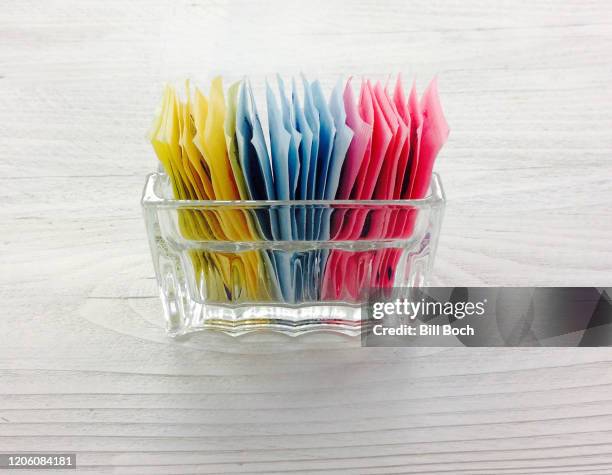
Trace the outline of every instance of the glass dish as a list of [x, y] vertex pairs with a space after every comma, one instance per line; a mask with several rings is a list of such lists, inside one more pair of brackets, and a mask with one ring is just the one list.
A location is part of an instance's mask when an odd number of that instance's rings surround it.
[[425, 285], [432, 267], [444, 211], [445, 199], [439, 175], [433, 175], [428, 196], [420, 200], [310, 201], [201, 201], [173, 199], [171, 184], [164, 173], [152, 173], [147, 178], [142, 197], [142, 206], [168, 333], [175, 336], [206, 329], [220, 330], [233, 335], [267, 329], [294, 335], [315, 330], [329, 330], [358, 335], [361, 323], [361, 308], [372, 290]]

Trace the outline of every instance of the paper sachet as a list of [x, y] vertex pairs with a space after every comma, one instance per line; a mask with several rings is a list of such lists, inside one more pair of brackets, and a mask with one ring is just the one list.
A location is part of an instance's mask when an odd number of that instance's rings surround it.
[[416, 173], [414, 187], [411, 198], [423, 198], [426, 194], [430, 183], [434, 162], [440, 149], [447, 139], [449, 133], [449, 129], [440, 104], [437, 88], [437, 80], [434, 79], [425, 91], [420, 103], [423, 117], [423, 124], [421, 140], [419, 161]]
[[[300, 103], [295, 80], [293, 78], [292, 83], [291, 103], [296, 123], [296, 128], [302, 137], [298, 149], [300, 163], [299, 176], [296, 191], [296, 199], [301, 200], [307, 199], [307, 193], [309, 170], [313, 144], [313, 133], [306, 118], [305, 112]], [[296, 219], [297, 223], [298, 239], [305, 239], [306, 235], [306, 224], [307, 214], [305, 208], [301, 207], [296, 210]]]

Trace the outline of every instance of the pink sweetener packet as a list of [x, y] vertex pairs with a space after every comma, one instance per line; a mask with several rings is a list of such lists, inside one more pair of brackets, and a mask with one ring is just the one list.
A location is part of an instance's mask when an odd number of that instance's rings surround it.
[[[389, 199], [399, 199], [401, 192], [401, 185], [409, 156], [410, 134], [410, 128], [409, 113], [407, 114], [408, 122], [402, 117], [396, 105], [396, 101], [391, 98], [387, 87], [384, 88], [384, 98], [387, 105], [387, 112], [393, 115], [393, 120], [397, 121], [398, 126], [394, 138], [394, 144], [395, 150], [393, 158], [390, 164], [390, 172], [387, 176], [387, 193], [380, 198]], [[402, 217], [403, 213], [398, 209], [390, 209], [385, 222], [385, 228], [382, 235], [386, 238], [395, 237], [396, 233], [395, 228], [403, 221]], [[400, 104], [400, 108], [406, 109], [406, 103]], [[401, 88], [400, 78], [398, 75], [398, 83]]]
[[336, 199], [344, 200], [349, 198], [366, 153], [366, 149], [372, 137], [373, 125], [362, 118], [354, 96], [351, 84], [351, 78], [349, 78], [344, 89], [343, 97], [346, 113], [346, 124], [352, 129], [354, 134], [348, 150], [345, 161], [343, 165], [339, 187], [337, 192]]
[[414, 186], [414, 182], [418, 165], [420, 148], [420, 144], [422, 132], [422, 124], [423, 120], [416, 88], [415, 82], [413, 82], [408, 101], [408, 109], [411, 120], [410, 150], [407, 170], [402, 187], [401, 199], [409, 199]]
[[409, 161], [411, 149], [411, 143], [412, 127], [411, 118], [401, 79], [401, 75], [398, 75], [393, 95], [393, 103], [399, 116], [405, 125], [407, 130], [407, 136], [403, 145], [398, 162], [398, 166], [393, 195], [393, 199], [400, 199], [404, 181], [409, 172]]
[[449, 128], [442, 109], [439, 98], [436, 78], [434, 78], [429, 85], [421, 98], [420, 105], [423, 120], [422, 127], [418, 160], [414, 181], [414, 185], [410, 194], [410, 198], [416, 199], [425, 197], [428, 190], [436, 157], [439, 151], [446, 141], [449, 134]]
[[373, 89], [370, 82], [366, 81], [367, 94], [371, 99], [371, 103], [373, 111], [373, 130], [371, 148], [371, 152], [368, 162], [362, 164], [359, 174], [357, 179], [360, 185], [358, 195], [355, 199], [371, 199], [381, 170], [385, 155], [393, 137], [392, 132], [385, 119], [382, 111], [375, 98]]
[[389, 95], [386, 86], [383, 90], [381, 83], [377, 83], [374, 90], [376, 99], [392, 133], [392, 139], [387, 151], [374, 193], [375, 199], [392, 199], [394, 193], [395, 181], [398, 169], [398, 163], [402, 149], [408, 133], [408, 129], [400, 116], [394, 104]]
[[[355, 183], [351, 192], [350, 199], [354, 200], [367, 199], [371, 198], [371, 194], [367, 197], [367, 191], [364, 191], [367, 173], [370, 165], [373, 147], [375, 115], [371, 88], [368, 82], [364, 80], [361, 85], [358, 108], [360, 117], [372, 128], [372, 134], [366, 146], [364, 154]], [[334, 240], [358, 239], [361, 233], [367, 214], [366, 210], [352, 209], [336, 219], [339, 223], [336, 232], [332, 234]]]

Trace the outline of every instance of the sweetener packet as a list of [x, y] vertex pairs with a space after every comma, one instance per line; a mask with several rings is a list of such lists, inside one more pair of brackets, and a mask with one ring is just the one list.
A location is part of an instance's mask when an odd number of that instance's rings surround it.
[[448, 138], [449, 128], [443, 113], [439, 99], [437, 85], [437, 80], [434, 78], [425, 91], [420, 103], [423, 119], [419, 161], [416, 172], [414, 187], [411, 194], [411, 198], [421, 198], [425, 196], [429, 187], [434, 163], [436, 157], [439, 151]]

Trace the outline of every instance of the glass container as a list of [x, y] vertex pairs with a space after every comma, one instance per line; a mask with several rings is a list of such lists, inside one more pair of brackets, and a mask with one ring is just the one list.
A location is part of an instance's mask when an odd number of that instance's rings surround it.
[[361, 325], [361, 308], [372, 291], [425, 285], [432, 268], [443, 216], [445, 199], [439, 175], [433, 174], [427, 198], [417, 200], [283, 201], [204, 201], [174, 199], [168, 177], [162, 173], [152, 173], [147, 178], [142, 197], [145, 222], [168, 333], [175, 336], [206, 329], [220, 330], [235, 335], [255, 330], [272, 330], [294, 335], [317, 330], [328, 330], [358, 335]]

